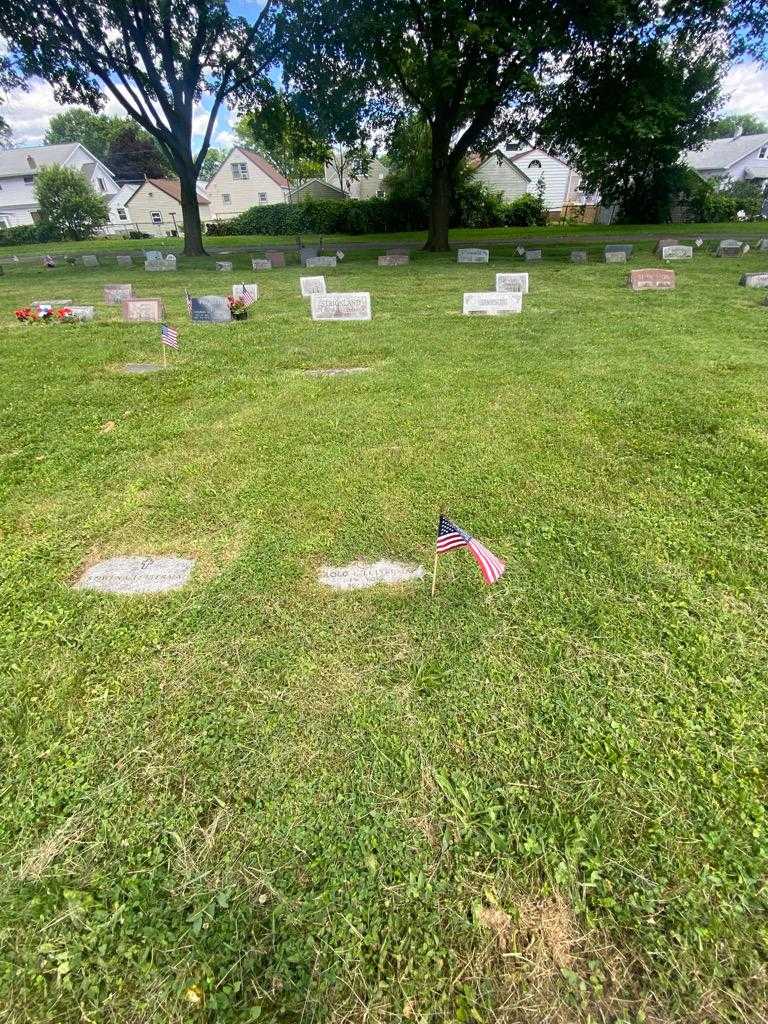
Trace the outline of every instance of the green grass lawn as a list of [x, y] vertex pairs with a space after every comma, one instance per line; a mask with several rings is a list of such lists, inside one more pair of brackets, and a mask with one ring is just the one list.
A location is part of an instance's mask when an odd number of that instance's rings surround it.
[[[217, 274], [192, 261], [174, 275], [102, 269], [13, 270], [0, 279], [0, 656], [3, 798], [0, 807], [0, 1017], [14, 1024], [216, 1022], [545, 1024], [763, 1022], [768, 1008], [766, 882], [767, 645], [768, 317], [761, 292], [737, 286], [740, 272], [765, 269], [768, 256], [723, 261], [698, 253], [671, 293], [630, 293], [621, 265], [570, 265], [552, 248], [543, 263], [524, 266], [504, 249], [487, 266], [457, 266], [451, 257], [417, 255], [409, 268], [380, 268], [364, 253], [325, 273], [331, 290], [371, 290], [373, 322], [314, 325], [298, 292], [298, 266], [257, 275], [262, 295], [246, 325], [190, 325], [182, 295], [221, 292], [253, 276], [239, 256], [234, 274]], [[385, 557], [430, 567], [439, 506], [509, 562], [506, 576], [488, 588], [465, 551], [443, 557], [434, 600], [427, 580], [343, 594], [320, 588], [317, 568]], [[116, 554], [174, 554], [198, 559], [190, 585], [171, 595], [125, 599], [71, 589], [82, 566]], [[164, 299], [183, 346], [167, 373], [135, 378], [119, 372], [120, 363], [160, 358], [157, 326], [125, 324], [100, 301], [103, 283], [123, 280]], [[471, 319], [460, 316], [462, 291], [488, 289], [502, 269], [528, 269], [532, 286], [521, 316]], [[12, 308], [45, 297], [98, 305], [94, 325], [17, 325]], [[310, 378], [305, 368], [370, 366], [356, 377]], [[631, 265], [658, 265], [646, 246]]]
[[[673, 237], [690, 240], [703, 233], [707, 238], [732, 237], [753, 241], [768, 233], [767, 225], [757, 222], [744, 224], [724, 223], [646, 225], [550, 224], [545, 227], [520, 227], [484, 229], [470, 228], [451, 229], [450, 238], [453, 243], [469, 239], [485, 239], [489, 242], [529, 238], [589, 235], [617, 236], [617, 241], [625, 236], [643, 235], [650, 239]], [[53, 242], [43, 245], [36, 243], [12, 246], [0, 246], [0, 262], [14, 255], [20, 256], [47, 252], [79, 254], [92, 253], [140, 252], [148, 248], [179, 253], [183, 250], [183, 240], [178, 238], [128, 239], [110, 237], [77, 242]], [[296, 235], [256, 235], [252, 236], [212, 236], [203, 240], [210, 251], [231, 248], [293, 245], [296, 241]], [[358, 235], [324, 235], [323, 239], [330, 246], [346, 243], [381, 243], [382, 247], [399, 242], [423, 244], [426, 239], [426, 230]], [[316, 240], [320, 235], [305, 232], [306, 241]]]

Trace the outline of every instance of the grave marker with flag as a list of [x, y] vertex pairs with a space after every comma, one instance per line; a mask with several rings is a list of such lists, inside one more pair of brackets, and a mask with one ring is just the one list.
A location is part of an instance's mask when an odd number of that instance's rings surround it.
[[178, 331], [167, 324], [161, 324], [161, 341], [163, 356], [163, 366], [167, 366], [166, 351], [166, 346], [179, 351]]
[[466, 547], [479, 566], [482, 575], [486, 583], [491, 584], [497, 581], [505, 571], [506, 564], [465, 531], [441, 513], [439, 517], [432, 587], [432, 597], [435, 593], [438, 562], [439, 555], [444, 554], [459, 548]]

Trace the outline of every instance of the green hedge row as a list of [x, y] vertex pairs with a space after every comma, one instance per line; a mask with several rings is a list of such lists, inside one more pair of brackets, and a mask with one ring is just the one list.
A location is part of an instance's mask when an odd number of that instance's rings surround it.
[[[208, 222], [207, 230], [208, 235], [237, 235], [360, 234], [421, 230], [428, 226], [428, 209], [424, 201], [414, 199], [375, 198], [365, 200], [308, 200], [295, 204], [277, 204], [252, 207], [231, 220]], [[451, 227], [533, 226], [547, 223], [546, 212], [540, 199], [533, 195], [526, 195], [509, 204], [503, 202], [498, 195], [477, 193], [469, 203], [466, 199], [452, 212]]]

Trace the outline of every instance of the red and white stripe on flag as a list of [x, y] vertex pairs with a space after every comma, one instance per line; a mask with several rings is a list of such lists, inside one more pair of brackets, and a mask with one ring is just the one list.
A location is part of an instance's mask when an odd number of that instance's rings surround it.
[[164, 345], [177, 349], [179, 348], [178, 339], [178, 331], [167, 325], [163, 325], [161, 329], [161, 340]]
[[467, 543], [468, 549], [478, 565], [486, 583], [491, 584], [497, 581], [503, 574], [506, 568], [505, 562], [498, 558], [483, 545], [473, 538]]

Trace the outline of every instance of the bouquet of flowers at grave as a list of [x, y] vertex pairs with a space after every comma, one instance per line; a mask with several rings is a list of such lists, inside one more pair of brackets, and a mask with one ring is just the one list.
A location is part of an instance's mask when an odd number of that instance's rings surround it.
[[68, 323], [79, 322], [81, 319], [70, 307], [61, 307], [56, 310], [56, 317], [58, 322], [63, 323]]
[[248, 308], [242, 298], [238, 297], [229, 296], [228, 301], [232, 318], [236, 320], [242, 320], [247, 319], [248, 313]]
[[14, 314], [18, 321], [25, 323], [33, 322], [38, 319], [37, 312], [34, 308], [28, 307], [24, 307], [15, 310]]

